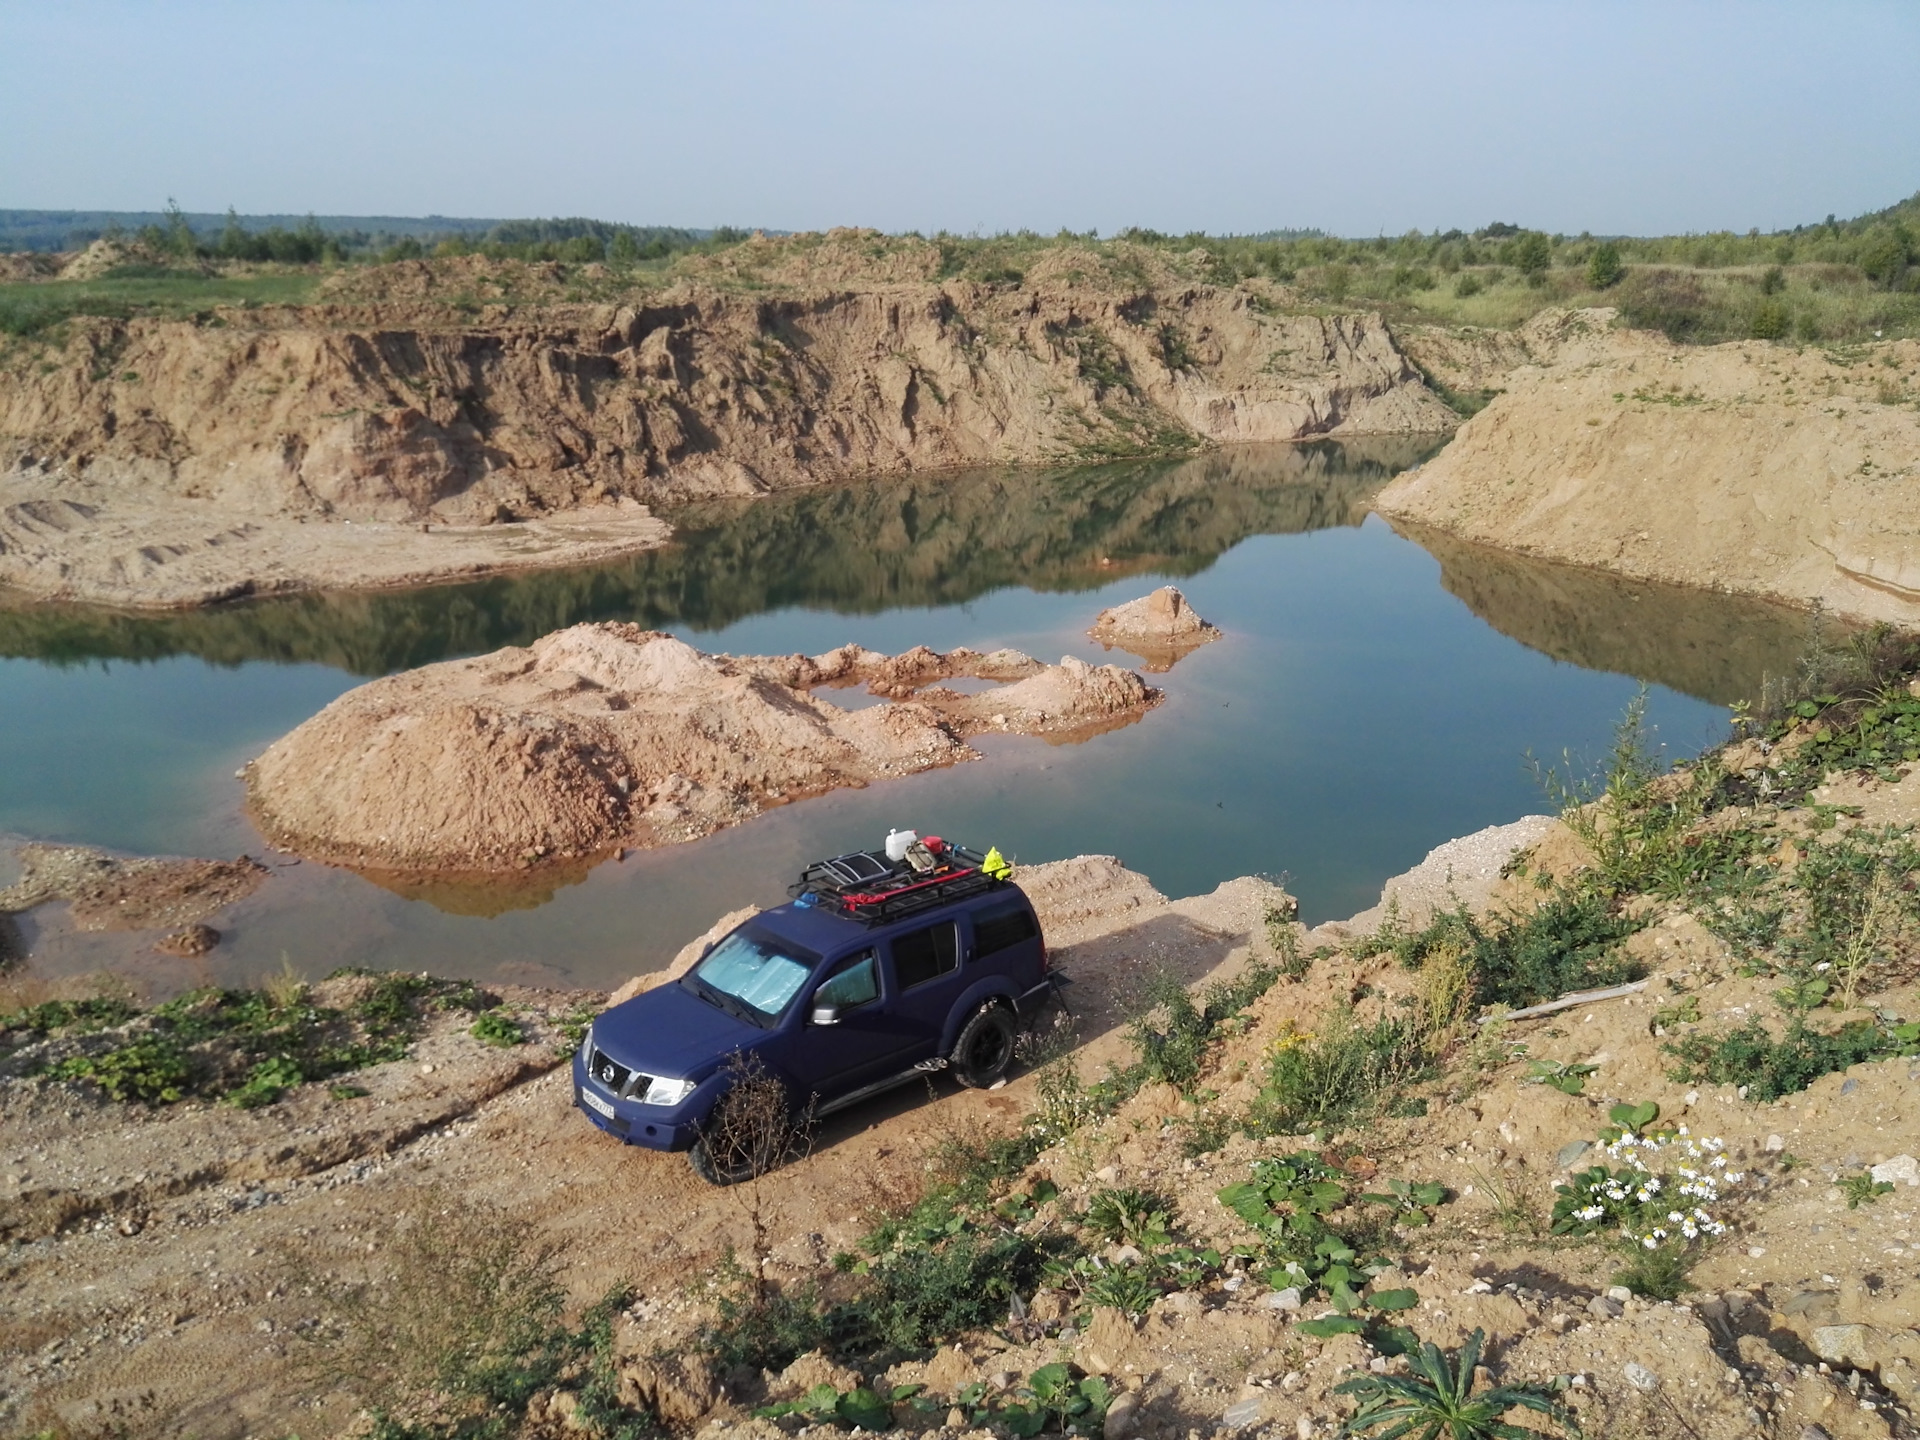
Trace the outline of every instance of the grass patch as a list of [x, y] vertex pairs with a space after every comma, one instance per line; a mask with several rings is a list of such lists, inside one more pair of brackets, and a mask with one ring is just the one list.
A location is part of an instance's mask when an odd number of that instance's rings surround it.
[[[49, 1062], [43, 1072], [57, 1079], [89, 1081], [115, 1100], [165, 1105], [191, 1097], [218, 1099], [248, 1110], [277, 1102], [290, 1088], [403, 1058], [432, 1011], [455, 1009], [482, 1011], [491, 1000], [470, 982], [399, 973], [376, 976], [360, 999], [345, 1009], [318, 1005], [298, 977], [280, 976], [251, 991], [210, 988], [192, 991], [144, 1012], [120, 1000], [50, 1002], [0, 1019], [0, 1024], [46, 1039], [79, 1038], [119, 1023], [128, 1032], [123, 1043], [106, 1050], [84, 1050]], [[522, 1036], [518, 1023], [489, 1013], [479, 1017], [492, 1034]]]
[[194, 317], [216, 308], [306, 304], [321, 279], [317, 272], [289, 271], [240, 276], [205, 275], [195, 271], [152, 270], [143, 266], [133, 273], [122, 272], [84, 281], [54, 281], [0, 285], [0, 332], [21, 337], [43, 334], [76, 317], [128, 318], [148, 315], [171, 319]]
[[493, 1440], [517, 1434], [532, 1396], [557, 1386], [573, 1391], [588, 1433], [629, 1439], [654, 1432], [652, 1417], [621, 1402], [612, 1344], [613, 1321], [632, 1297], [618, 1286], [571, 1327], [564, 1321], [561, 1253], [529, 1223], [474, 1201], [432, 1189], [419, 1197], [409, 1212], [383, 1221], [362, 1258], [350, 1262], [344, 1272], [320, 1266], [310, 1251], [291, 1252], [286, 1261], [293, 1287], [310, 1296], [317, 1322], [304, 1332], [299, 1364], [316, 1389], [344, 1388], [372, 1412], [380, 1440]]
[[1748, 1100], [1770, 1102], [1803, 1090], [1822, 1077], [1872, 1060], [1920, 1054], [1920, 1025], [1889, 1026], [1862, 1020], [1828, 1031], [1818, 1030], [1796, 1015], [1777, 1036], [1757, 1019], [1730, 1031], [1692, 1034], [1663, 1047], [1679, 1061], [1669, 1077], [1683, 1083], [1743, 1087]]

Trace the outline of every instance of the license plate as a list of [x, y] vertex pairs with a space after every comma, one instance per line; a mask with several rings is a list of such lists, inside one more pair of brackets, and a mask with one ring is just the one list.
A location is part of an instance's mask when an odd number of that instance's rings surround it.
[[616, 1114], [614, 1105], [609, 1101], [605, 1100], [586, 1087], [582, 1087], [579, 1093], [584, 1103], [597, 1112], [610, 1119], [615, 1118]]

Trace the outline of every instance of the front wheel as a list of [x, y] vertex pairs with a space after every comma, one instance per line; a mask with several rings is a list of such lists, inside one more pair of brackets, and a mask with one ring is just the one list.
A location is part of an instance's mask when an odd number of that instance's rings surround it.
[[950, 1060], [951, 1069], [961, 1085], [971, 1088], [989, 1088], [1003, 1078], [1013, 1059], [1016, 1034], [1015, 1021], [1003, 1005], [990, 1001], [976, 1012], [964, 1025], [956, 1041]]
[[793, 1141], [794, 1127], [783, 1088], [776, 1083], [732, 1090], [718, 1100], [688, 1158], [693, 1171], [713, 1186], [726, 1186], [751, 1180], [777, 1167], [786, 1158]]

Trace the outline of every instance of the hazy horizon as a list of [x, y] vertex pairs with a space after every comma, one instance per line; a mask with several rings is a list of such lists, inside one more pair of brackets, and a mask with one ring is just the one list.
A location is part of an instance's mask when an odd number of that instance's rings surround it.
[[1920, 191], [1920, 6], [1862, 1], [1807, 9], [1782, 4], [1420, 5], [1054, 5], [712, 4], [690, 13], [662, 6], [622, 7], [339, 3], [318, 11], [212, 3], [88, 0], [53, 8], [0, 0], [0, 34], [19, 63], [0, 97], [0, 207], [24, 209], [154, 211], [171, 196], [188, 212], [390, 216], [581, 216], [646, 225], [971, 232], [1148, 229], [1237, 233], [1308, 227], [1354, 237], [1512, 222], [1567, 234], [1771, 230], [1879, 209]]

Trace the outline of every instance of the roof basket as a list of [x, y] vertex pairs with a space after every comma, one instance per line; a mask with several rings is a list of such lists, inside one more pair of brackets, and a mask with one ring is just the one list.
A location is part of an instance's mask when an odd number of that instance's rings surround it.
[[883, 851], [857, 851], [809, 864], [787, 892], [802, 906], [826, 909], [868, 925], [891, 921], [1002, 885], [1004, 880], [986, 872], [984, 854], [958, 845], [941, 844], [930, 869], [916, 869], [910, 861], [890, 862]]

